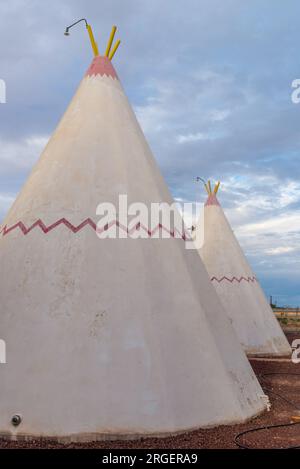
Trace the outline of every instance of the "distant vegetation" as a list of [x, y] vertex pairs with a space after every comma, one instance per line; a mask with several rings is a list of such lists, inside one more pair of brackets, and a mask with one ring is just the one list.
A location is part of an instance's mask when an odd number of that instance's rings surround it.
[[300, 326], [300, 309], [299, 307], [295, 308], [287, 307], [279, 307], [271, 303], [271, 306], [278, 320], [282, 326], [294, 327], [299, 328]]
[[283, 326], [300, 327], [300, 314], [299, 317], [297, 317], [277, 316], [277, 318], [280, 324]]

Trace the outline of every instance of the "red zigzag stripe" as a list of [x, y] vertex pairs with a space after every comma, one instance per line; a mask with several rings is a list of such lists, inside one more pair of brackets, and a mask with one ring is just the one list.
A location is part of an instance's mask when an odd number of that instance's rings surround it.
[[216, 281], [219, 283], [220, 283], [225, 280], [231, 283], [232, 283], [235, 281], [239, 283], [244, 280], [245, 281], [249, 283], [250, 282], [255, 282], [257, 281], [256, 277], [246, 277], [240, 276], [242, 277], [238, 278], [234, 276], [231, 278], [229, 278], [225, 276], [223, 276], [223, 277], [219, 279], [215, 277], [213, 277], [212, 276], [211, 281]]
[[10, 227], [4, 226], [0, 231], [4, 237], [5, 236], [14, 230], [18, 228], [25, 235], [29, 234], [33, 229], [39, 227], [43, 232], [43, 233], [47, 234], [61, 224], [65, 225], [68, 229], [74, 233], [78, 232], [83, 228], [88, 225], [95, 231], [100, 234], [108, 230], [115, 225], [121, 229], [129, 235], [136, 231], [142, 230], [147, 233], [150, 238], [159, 230], [163, 230], [169, 234], [173, 238], [177, 237], [184, 240], [191, 239], [186, 233], [181, 234], [178, 230], [170, 231], [161, 224], [157, 225], [152, 231], [140, 223], [138, 223], [129, 230], [128, 228], [123, 225], [117, 220], [105, 225], [101, 228], [97, 228], [96, 223], [89, 218], [85, 220], [77, 226], [75, 226], [63, 217], [61, 219], [52, 224], [47, 227], [40, 218], [32, 225], [28, 228], [21, 221]]

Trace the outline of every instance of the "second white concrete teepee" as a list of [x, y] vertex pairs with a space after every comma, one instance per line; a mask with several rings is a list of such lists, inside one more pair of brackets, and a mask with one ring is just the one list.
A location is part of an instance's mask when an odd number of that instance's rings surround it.
[[267, 355], [274, 356], [291, 354], [291, 348], [271, 308], [268, 303], [259, 283], [246, 258], [217, 199], [218, 183], [212, 192], [210, 181], [206, 186], [208, 196], [204, 209], [204, 219], [199, 222], [195, 230], [204, 230], [204, 240], [199, 252], [210, 277], [211, 281], [217, 292], [225, 310], [233, 325], [244, 350], [250, 355]]

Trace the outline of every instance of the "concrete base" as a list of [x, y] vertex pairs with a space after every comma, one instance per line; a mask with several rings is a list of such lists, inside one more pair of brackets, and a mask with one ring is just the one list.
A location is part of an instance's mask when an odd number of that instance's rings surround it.
[[287, 359], [285, 358], [291, 357], [291, 353], [281, 354], [276, 355], [271, 353], [270, 354], [256, 353], [252, 353], [250, 354], [246, 353], [247, 357], [251, 360], [256, 358], [267, 359], [273, 358], [274, 359]]
[[207, 429], [222, 426], [233, 426], [233, 425], [246, 423], [267, 411], [265, 408], [259, 412], [251, 416], [244, 419], [237, 419], [233, 421], [223, 421], [216, 425], [209, 425], [198, 427], [192, 427], [184, 430], [159, 433], [135, 433], [129, 434], [93, 433], [83, 433], [64, 436], [50, 435], [46, 437], [30, 434], [25, 434], [19, 433], [18, 435], [14, 435], [7, 433], [0, 433], [0, 438], [9, 441], [28, 441], [28, 442], [36, 440], [41, 441], [52, 441], [63, 444], [74, 443], [81, 443], [97, 441], [108, 441], [129, 440], [133, 441], [148, 438], [167, 438], [185, 434], [202, 429]]

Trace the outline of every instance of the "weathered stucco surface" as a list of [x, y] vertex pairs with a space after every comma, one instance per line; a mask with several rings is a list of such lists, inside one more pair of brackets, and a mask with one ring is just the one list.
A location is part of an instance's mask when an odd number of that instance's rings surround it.
[[291, 349], [285, 336], [271, 308], [268, 303], [256, 277], [252, 271], [246, 258], [231, 228], [219, 203], [205, 204], [204, 213], [204, 243], [199, 252], [213, 284], [222, 302], [224, 308], [233, 325], [243, 347], [248, 355], [287, 355], [291, 353]]
[[[30, 435], [83, 440], [114, 436], [121, 437], [178, 432], [193, 428], [243, 421], [264, 409], [263, 393], [235, 335], [196, 251], [186, 251], [182, 239], [99, 239], [91, 225], [87, 224], [77, 231], [73, 229], [89, 218], [96, 221], [96, 207], [101, 202], [118, 203], [118, 194], [128, 194], [128, 202], [140, 201], [146, 203], [172, 200], [118, 79], [99, 75], [84, 77], [75, 96], [4, 222], [8, 229], [21, 221], [27, 229], [41, 219], [46, 228], [64, 218], [72, 225], [60, 224], [48, 231], [37, 224], [28, 233], [18, 227], [0, 236], [0, 286], [1, 296], [0, 329], [7, 346], [7, 364], [0, 367], [0, 433], [15, 436]], [[12, 426], [11, 419], [14, 414], [22, 415], [22, 423], [17, 427]]]

